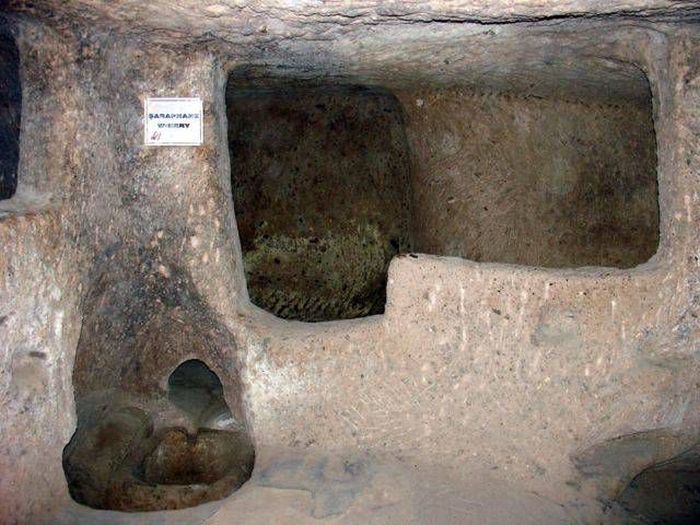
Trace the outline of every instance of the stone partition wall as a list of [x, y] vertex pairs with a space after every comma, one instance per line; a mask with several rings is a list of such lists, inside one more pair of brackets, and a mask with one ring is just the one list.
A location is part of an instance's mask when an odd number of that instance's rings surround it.
[[[654, 494], [688, 483], [678, 472], [696, 472], [700, 417], [698, 386], [699, 233], [697, 229], [700, 115], [700, 11], [694, 2], [504, 2], [352, 3], [75, 1], [10, 2], [2, 18], [19, 49], [22, 105], [17, 192], [0, 205], [0, 523], [389, 523], [626, 523], [696, 514], [698, 507], [664, 508]], [[400, 103], [410, 157], [409, 246], [392, 252], [386, 276], [386, 301], [382, 315], [315, 323], [285, 320], [253, 304], [234, 203], [228, 129], [236, 113], [227, 108], [226, 84], [233, 71], [249, 71], [253, 81], [268, 75], [281, 82], [366, 86], [393, 94]], [[430, 218], [457, 217], [428, 190], [444, 172], [450, 147], [469, 152], [468, 134], [453, 123], [480, 112], [474, 93], [486, 93], [507, 114], [589, 121], [579, 104], [600, 107], [607, 130], [630, 141], [649, 131], [649, 101], [656, 147], [642, 140], [618, 158], [626, 181], [621, 201], [636, 204], [625, 229], [638, 235], [631, 264], [618, 263], [614, 253], [569, 264], [550, 245], [541, 249], [551, 268], [527, 251], [521, 235], [510, 244], [481, 232], [480, 258], [467, 242], [474, 229], [430, 226], [446, 237], [428, 251], [419, 230]], [[70, 463], [72, 438], [104, 452], [100, 436], [166, 436], [158, 449], [204, 428], [173, 402], [171, 374], [191, 359], [199, 361], [220, 380], [227, 417], [203, 418], [243, 437], [237, 449], [255, 453], [251, 479], [193, 501], [179, 492], [178, 473], [152, 476], [153, 454], [137, 465], [157, 494], [118, 469], [106, 472], [98, 460]], [[199, 96], [204, 102], [204, 143], [201, 147], [153, 148], [143, 146], [143, 103], [146, 96]], [[101, 511], [78, 503], [70, 464], [84, 466], [87, 479], [118, 484], [120, 510], [181, 509], [156, 512]], [[478, 148], [476, 160], [451, 175], [459, 184], [474, 166], [490, 166], [490, 151]], [[136, 448], [118, 444], [107, 460], [124, 467]], [[488, 250], [515, 248], [516, 257], [489, 262]], [[457, 143], [427, 141], [451, 132]], [[598, 129], [591, 123], [585, 129], [596, 143]], [[496, 180], [483, 186], [497, 198]], [[481, 211], [469, 221], [488, 225]], [[514, 210], [512, 222], [522, 224], [522, 211]], [[193, 464], [203, 458], [187, 447]], [[235, 454], [223, 445], [222, 461]]]

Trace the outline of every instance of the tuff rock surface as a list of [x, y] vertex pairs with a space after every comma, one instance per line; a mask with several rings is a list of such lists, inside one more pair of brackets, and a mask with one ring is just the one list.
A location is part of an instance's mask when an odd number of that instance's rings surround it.
[[[643, 523], [664, 508], [644, 509], [651, 495], [680, 481], [677, 472], [697, 472], [699, 435], [700, 186], [700, 9], [695, 1], [632, 0], [620, 1], [311, 2], [38, 0], [2, 3], [2, 28], [17, 44], [22, 97], [16, 192], [0, 206], [0, 523], [251, 523]], [[415, 254], [390, 249], [384, 310], [381, 315], [317, 323], [284, 320], [251, 303], [239, 210], [234, 208], [232, 177], [226, 85], [232, 71], [243, 71], [254, 85], [365, 86], [390, 92], [401, 105], [411, 176], [407, 242]], [[169, 398], [171, 373], [187, 360], [202, 360], [219, 378], [232, 423], [254, 445], [255, 469], [249, 482], [223, 499], [174, 511], [128, 513], [88, 508], [72, 500], [62, 462], [64, 449], [99, 400], [129, 400], [118, 419], [131, 437], [173, 427], [161, 457], [193, 454], [195, 426]], [[567, 155], [559, 166], [546, 154], [501, 162], [482, 141], [490, 136], [464, 124], [549, 115], [541, 127], [548, 152], [578, 118], [587, 121], [585, 162], [619, 167], [621, 184], [605, 192], [592, 185], [590, 195], [607, 195], [610, 214], [626, 223], [613, 248], [580, 252], [572, 226], [532, 239], [567, 239], [572, 250], [562, 255], [555, 242], [539, 252], [497, 228], [484, 228], [483, 239], [461, 223], [472, 203], [505, 211], [519, 193], [515, 175], [525, 171], [533, 181], [556, 177], [557, 198], [571, 189], [579, 157]], [[143, 146], [143, 100], [157, 96], [198, 96], [204, 100], [204, 144], [198, 147], [164, 148]], [[485, 195], [442, 191], [472, 174], [486, 172]], [[147, 462], [153, 480], [183, 481], [154, 459]], [[494, 224], [522, 224], [523, 211], [498, 214]], [[416, 234], [432, 229], [450, 234], [432, 246]], [[521, 199], [541, 214], [544, 200], [528, 193]], [[481, 210], [468, 220], [481, 227], [492, 224]], [[416, 225], [452, 218], [457, 223], [422, 229]], [[520, 137], [502, 143], [527, 151]], [[460, 196], [468, 202], [454, 213], [448, 211]], [[585, 205], [569, 217], [588, 217]], [[606, 229], [594, 241], [605, 248]], [[605, 225], [605, 208], [593, 217]], [[4, 119], [0, 133], [14, 128]]]

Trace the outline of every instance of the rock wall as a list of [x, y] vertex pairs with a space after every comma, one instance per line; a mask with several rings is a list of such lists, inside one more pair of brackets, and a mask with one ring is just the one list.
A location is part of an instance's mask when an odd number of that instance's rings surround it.
[[[235, 517], [249, 523], [332, 521], [405, 523], [521, 522], [530, 515], [533, 523], [597, 522], [604, 512], [598, 501], [615, 499], [635, 475], [694, 446], [698, 437], [698, 166], [700, 39], [696, 27], [682, 23], [698, 15], [693, 2], [627, 2], [608, 19], [578, 20], [583, 8], [575, 2], [444, 6], [390, 10], [370, 3], [347, 9], [333, 2], [315, 11], [272, 5], [88, 2], [15, 4], [10, 17], [20, 50], [23, 94], [18, 194], [0, 204], [0, 334], [2, 431], [0, 435], [0, 497], [3, 523], [146, 523], [166, 519], [163, 514], [125, 515], [85, 510], [69, 499], [60, 456], [76, 425], [74, 392], [112, 381], [128, 389], [137, 376], [153, 389], [164, 386], [177, 363], [197, 357], [218, 371], [230, 407], [241, 406], [256, 446], [256, 473], [240, 492], [219, 504], [167, 515], [169, 523], [223, 523]], [[395, 92], [441, 89], [462, 78], [463, 90], [479, 85], [501, 92], [542, 79], [537, 95], [577, 92], [577, 97], [634, 98], [639, 90], [621, 62], [638, 64], [651, 82], [657, 145], [660, 237], [657, 254], [636, 269], [537, 269], [418, 254], [391, 260], [385, 314], [361, 319], [311, 324], [281, 320], [253, 306], [248, 298], [231, 192], [224, 81], [234, 67], [253, 64], [276, 68], [289, 78], [331, 78], [333, 82], [381, 85]], [[202, 96], [205, 110], [204, 146], [197, 148], [145, 148], [141, 141], [144, 96]], [[207, 344], [186, 352], [172, 323], [158, 324], [160, 313], [213, 323], [229, 344]], [[174, 352], [128, 339], [129, 330], [156, 326], [150, 342], [164, 341]], [[171, 289], [197, 297], [192, 315]], [[586, 6], [588, 16], [611, 12], [609, 2]], [[141, 365], [149, 377], [133, 375]]]
[[410, 161], [401, 108], [396, 98], [389, 93], [358, 86], [315, 86], [293, 85], [245, 87], [233, 74], [228, 83], [227, 108], [234, 203], [242, 245], [247, 284], [253, 303], [283, 318], [310, 321], [336, 320], [383, 313], [386, 299], [387, 268], [392, 257], [409, 250]]
[[402, 94], [407, 114], [407, 127], [414, 158], [412, 224], [415, 251], [439, 255], [458, 256], [477, 261], [553, 267], [609, 266], [626, 268], [644, 263], [657, 251], [659, 230], [656, 149], [650, 100], [613, 103], [532, 96], [526, 92], [518, 94], [480, 93], [451, 89]]

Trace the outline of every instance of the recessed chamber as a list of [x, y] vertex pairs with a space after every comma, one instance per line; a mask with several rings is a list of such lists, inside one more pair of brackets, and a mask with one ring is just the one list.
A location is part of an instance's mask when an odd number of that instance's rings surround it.
[[[84, 305], [81, 335], [76, 353], [73, 381], [77, 418], [75, 433], [64, 449], [63, 466], [71, 496], [78, 502], [94, 508], [128, 511], [146, 511], [184, 508], [227, 497], [251, 477], [255, 460], [255, 449], [246, 419], [235, 338], [201, 300], [186, 273], [173, 264], [170, 275], [133, 273], [133, 268], [145, 268], [149, 263], [132, 265], [128, 263], [124, 267], [116, 265], [104, 270], [88, 294]], [[124, 262], [135, 260], [125, 254]]]
[[22, 99], [19, 52], [12, 36], [7, 30], [7, 28], [0, 25], [0, 200], [9, 199], [14, 195], [17, 187], [17, 173], [19, 158], [20, 126]]
[[252, 474], [255, 456], [253, 444], [245, 428], [235, 421], [223, 396], [223, 387], [217, 376], [200, 360], [190, 360], [181, 365], [170, 375], [168, 394], [170, 405], [163, 399], [146, 401], [121, 393], [92, 396], [82, 400], [76, 432], [65, 449], [63, 463], [71, 495], [78, 502], [94, 508], [129, 511], [146, 511], [184, 508], [225, 497], [241, 486]]
[[228, 83], [227, 100], [233, 195], [250, 297], [253, 302], [281, 317], [306, 321], [319, 321], [359, 317], [383, 312], [386, 295], [387, 270], [391, 257], [409, 248], [409, 156], [400, 106], [397, 99], [385, 90], [361, 86], [291, 82], [250, 84], [233, 77]]
[[233, 198], [251, 302], [281, 317], [306, 321], [345, 319], [383, 312], [388, 263], [397, 253], [411, 251], [490, 262], [557, 268], [592, 266], [628, 268], [644, 263], [656, 252], [660, 238], [656, 152], [651, 89], [643, 71], [630, 64], [589, 63], [590, 70], [545, 61], [527, 71], [497, 76], [465, 77], [464, 82], [428, 82], [368, 87], [333, 78], [324, 82], [274, 77], [251, 68], [231, 73], [226, 93]]
[[403, 98], [409, 117], [407, 123], [414, 162], [412, 176], [412, 227], [414, 250], [427, 253], [464, 257], [471, 260], [559, 268], [594, 266], [629, 268], [645, 262], [656, 252], [659, 240], [659, 216], [655, 139], [650, 90], [643, 73], [637, 71], [630, 82], [641, 90], [635, 97], [608, 99], [604, 89], [600, 98], [579, 96], [567, 91], [543, 95], [523, 91], [493, 92], [456, 88], [407, 93]]

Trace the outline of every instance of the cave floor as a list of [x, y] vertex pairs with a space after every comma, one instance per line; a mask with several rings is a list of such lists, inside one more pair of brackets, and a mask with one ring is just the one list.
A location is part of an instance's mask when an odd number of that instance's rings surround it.
[[593, 501], [577, 501], [566, 507], [508, 481], [506, 472], [466, 471], [458, 479], [441, 469], [416, 463], [408, 458], [379, 458], [353, 452], [330, 455], [312, 452], [302, 453], [295, 449], [267, 449], [262, 451], [251, 480], [227, 498], [195, 507], [174, 511], [131, 513], [95, 510], [70, 502], [56, 517], [57, 524], [92, 523], [96, 525], [185, 524], [227, 525], [235, 523], [295, 525], [308, 523], [321, 524], [419, 524], [438, 523], [443, 525], [472, 523], [527, 524], [588, 522], [586, 517], [599, 510]]

